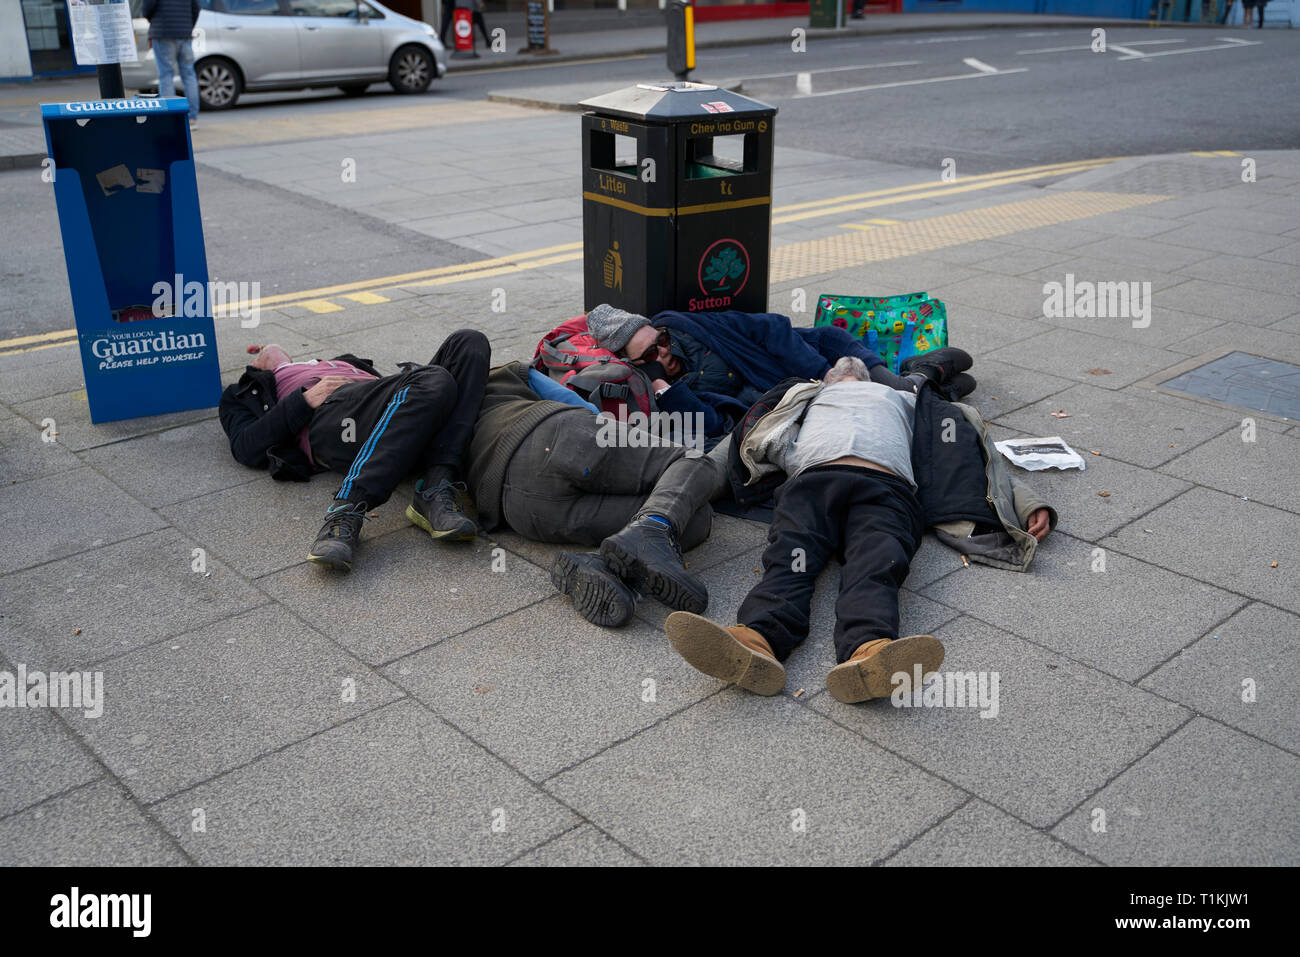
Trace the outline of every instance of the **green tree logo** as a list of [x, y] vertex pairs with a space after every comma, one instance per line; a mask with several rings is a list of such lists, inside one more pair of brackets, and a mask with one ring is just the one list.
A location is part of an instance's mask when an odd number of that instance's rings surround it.
[[729, 287], [729, 280], [737, 279], [744, 275], [747, 267], [734, 246], [727, 246], [722, 249], [709, 260], [704, 270], [703, 275], [706, 280], [717, 285], [714, 291], [726, 291]]

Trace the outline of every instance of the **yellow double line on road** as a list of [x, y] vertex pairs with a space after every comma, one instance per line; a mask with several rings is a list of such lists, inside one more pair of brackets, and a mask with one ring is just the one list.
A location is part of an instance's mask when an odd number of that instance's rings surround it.
[[[579, 241], [540, 248], [526, 252], [284, 294], [262, 297], [255, 303], [236, 303], [215, 311], [216, 318], [237, 314], [254, 306], [265, 308], [295, 305], [321, 314], [343, 309], [329, 300], [335, 296], [366, 304], [388, 300], [368, 293], [373, 290], [400, 287], [430, 287], [494, 277], [575, 261], [582, 257], [583, 243]], [[841, 214], [865, 209], [946, 196], [1085, 171], [1114, 162], [1116, 157], [1045, 165], [966, 177], [936, 186], [931, 181], [792, 204], [773, 209], [773, 225]], [[0, 355], [34, 351], [74, 343], [78, 334], [75, 328], [0, 341]]]
[[[579, 257], [583, 244], [578, 241], [500, 257], [365, 280], [293, 293], [261, 297], [257, 305], [264, 308], [318, 301], [341, 295], [379, 288], [418, 286], [432, 286], [505, 274], [571, 260]], [[235, 313], [238, 308], [251, 304], [241, 303], [227, 307], [225, 314]], [[576, 249], [579, 255], [572, 254]]]
[[1114, 162], [1118, 157], [1068, 163], [1053, 164], [960, 178], [951, 183], [938, 186], [928, 183], [897, 187], [784, 206], [774, 210], [773, 225], [777, 225], [846, 212], [946, 196], [1005, 185], [1086, 171]]

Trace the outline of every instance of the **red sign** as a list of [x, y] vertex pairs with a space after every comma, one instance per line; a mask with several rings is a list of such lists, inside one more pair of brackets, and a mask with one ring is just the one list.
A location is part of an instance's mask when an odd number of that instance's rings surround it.
[[454, 34], [454, 48], [458, 51], [469, 51], [473, 50], [472, 21], [472, 13], [469, 9], [457, 7], [454, 12], [453, 30]]

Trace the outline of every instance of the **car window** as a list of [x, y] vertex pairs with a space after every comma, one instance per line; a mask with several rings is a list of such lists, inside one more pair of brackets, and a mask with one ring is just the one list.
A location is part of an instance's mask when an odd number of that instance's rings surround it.
[[297, 16], [327, 17], [340, 18], [357, 18], [357, 5], [355, 0], [290, 0], [290, 11]]
[[278, 15], [282, 13], [278, 0], [223, 0], [225, 12], [236, 15]]
[[367, 3], [362, 2], [358, 5], [366, 10], [370, 19], [384, 19], [384, 14], [379, 9]]

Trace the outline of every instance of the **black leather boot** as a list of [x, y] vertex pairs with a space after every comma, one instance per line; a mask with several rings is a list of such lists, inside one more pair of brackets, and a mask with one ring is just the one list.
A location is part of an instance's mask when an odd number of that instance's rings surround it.
[[648, 518], [634, 521], [616, 534], [605, 539], [600, 546], [600, 556], [608, 567], [633, 588], [658, 600], [672, 609], [700, 613], [706, 609], [708, 601], [707, 588], [697, 577], [686, 570], [676, 536], [670, 525]]
[[572, 598], [576, 610], [588, 621], [601, 627], [617, 627], [626, 623], [634, 613], [636, 594], [606, 566], [598, 554], [561, 552], [551, 570], [551, 581], [561, 593]]
[[975, 379], [968, 374], [959, 372], [949, 377], [941, 384], [935, 387], [938, 392], [949, 401], [960, 401], [975, 390], [977, 384]]
[[959, 373], [964, 373], [972, 367], [973, 359], [967, 352], [955, 347], [945, 347], [909, 357], [900, 364], [900, 374], [905, 376], [913, 372], [921, 372], [930, 377], [935, 384], [939, 384]]

